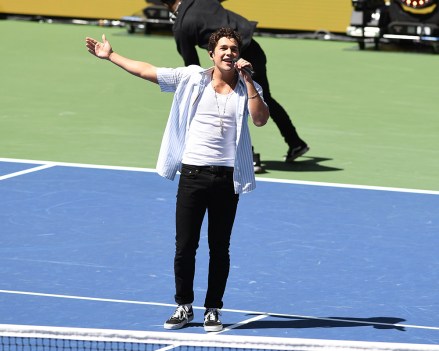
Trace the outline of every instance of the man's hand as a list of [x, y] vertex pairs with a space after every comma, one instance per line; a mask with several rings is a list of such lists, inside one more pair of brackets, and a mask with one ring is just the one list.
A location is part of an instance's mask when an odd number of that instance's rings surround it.
[[238, 70], [244, 77], [247, 80], [251, 78], [253, 76], [254, 72], [251, 63], [241, 58], [233, 61], [235, 61], [235, 66]]
[[87, 37], [86, 40], [86, 46], [89, 52], [97, 57], [101, 59], [106, 59], [108, 60], [110, 56], [113, 51], [111, 46], [109, 42], [107, 40], [104, 33], [103, 33], [102, 38], [102, 43], [92, 38]]

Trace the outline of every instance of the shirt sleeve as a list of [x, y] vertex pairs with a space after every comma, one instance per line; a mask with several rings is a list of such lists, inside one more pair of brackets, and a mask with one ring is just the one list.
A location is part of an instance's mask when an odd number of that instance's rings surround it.
[[157, 68], [157, 77], [158, 83], [162, 92], [175, 92], [180, 81], [184, 73], [184, 68]]
[[[257, 92], [264, 103], [267, 107], [268, 107], [268, 106], [264, 99], [263, 94], [263, 88], [255, 81], [254, 80], [254, 85], [256, 89]], [[248, 102], [250, 101], [249, 99]]]

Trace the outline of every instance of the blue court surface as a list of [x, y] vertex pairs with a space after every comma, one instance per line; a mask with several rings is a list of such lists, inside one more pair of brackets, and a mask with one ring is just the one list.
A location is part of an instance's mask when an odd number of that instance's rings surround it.
[[[241, 196], [231, 244], [231, 269], [221, 318], [226, 327], [222, 334], [309, 339], [436, 345], [439, 341], [439, 193], [420, 191], [258, 180], [256, 191]], [[173, 294], [174, 212], [177, 183], [163, 179], [151, 170], [24, 161], [3, 159], [0, 163], [0, 324], [71, 327], [163, 332], [163, 322], [174, 312]], [[204, 333], [202, 325], [208, 254], [204, 227], [197, 258], [195, 289], [195, 317], [188, 327], [174, 333]]]

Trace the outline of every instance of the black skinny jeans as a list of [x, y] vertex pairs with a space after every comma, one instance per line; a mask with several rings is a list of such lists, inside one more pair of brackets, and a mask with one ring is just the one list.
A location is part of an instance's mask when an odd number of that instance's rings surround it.
[[176, 208], [176, 249], [174, 261], [175, 282], [176, 288], [175, 300], [177, 304], [188, 304], [193, 302], [194, 298], [193, 284], [195, 272], [195, 257], [199, 242], [202, 223], [207, 209], [208, 215], [209, 274], [208, 283], [204, 306], [208, 308], [223, 308], [223, 297], [229, 273], [230, 263], [229, 247], [231, 234], [240, 195], [234, 193], [232, 168], [227, 170], [198, 166], [183, 165], [178, 188]]
[[269, 108], [271, 117], [277, 126], [286, 143], [292, 148], [305, 145], [305, 143], [299, 136], [287, 112], [271, 95], [267, 74], [266, 65], [267, 61], [265, 53], [258, 43], [253, 38], [248, 47], [242, 51], [241, 56], [243, 58], [251, 63], [255, 72], [253, 79], [262, 86], [264, 100]]

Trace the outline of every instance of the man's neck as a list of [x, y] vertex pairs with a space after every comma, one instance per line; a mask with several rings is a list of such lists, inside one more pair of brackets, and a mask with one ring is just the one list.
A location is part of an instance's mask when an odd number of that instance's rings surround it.
[[212, 80], [214, 87], [216, 87], [220, 92], [224, 88], [229, 88], [234, 89], [238, 80], [237, 72], [235, 70], [227, 72], [222, 72], [217, 69], [214, 69], [212, 76]]

